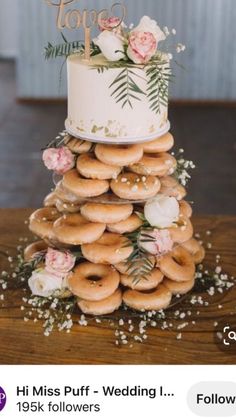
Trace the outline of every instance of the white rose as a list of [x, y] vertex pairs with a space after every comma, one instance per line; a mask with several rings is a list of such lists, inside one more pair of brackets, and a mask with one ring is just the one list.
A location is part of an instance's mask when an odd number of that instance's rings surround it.
[[33, 295], [45, 297], [49, 297], [49, 296], [53, 295], [54, 292], [58, 290], [63, 290], [66, 286], [66, 279], [65, 275], [63, 276], [58, 276], [51, 273], [44, 269], [41, 269], [34, 271], [29, 279], [28, 284], [31, 290]]
[[159, 194], [154, 198], [147, 201], [144, 208], [144, 214], [146, 219], [152, 227], [166, 228], [171, 227], [174, 222], [178, 221], [179, 217], [179, 210], [180, 212], [178, 201], [173, 197], [166, 197], [165, 195]]
[[134, 32], [149, 32], [153, 34], [157, 42], [158, 43], [166, 39], [166, 36], [162, 30], [161, 30], [156, 21], [147, 16], [143, 16], [138, 26], [131, 31]]
[[123, 42], [121, 38], [113, 32], [106, 30], [105, 30], [96, 38], [93, 40], [94, 44], [98, 46], [101, 50], [102, 53], [108, 61], [118, 61], [123, 58], [124, 58], [124, 53], [125, 51]]

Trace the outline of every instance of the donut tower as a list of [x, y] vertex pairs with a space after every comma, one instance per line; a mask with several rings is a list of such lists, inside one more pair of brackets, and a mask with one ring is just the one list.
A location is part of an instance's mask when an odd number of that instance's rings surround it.
[[[176, 167], [176, 159], [169, 153], [174, 143], [173, 136], [169, 133], [144, 144], [118, 145], [96, 144], [67, 135], [64, 138], [64, 151], [69, 150], [75, 157], [76, 167], [65, 172], [55, 188], [44, 200], [44, 207], [33, 213], [30, 218], [30, 230], [42, 240], [29, 246], [25, 252], [26, 260], [34, 257], [35, 253], [51, 247], [60, 251], [81, 252], [81, 257], [68, 278], [68, 291], [78, 297], [78, 305], [83, 313], [98, 315], [108, 314], [119, 308], [122, 303], [135, 310], [159, 310], [167, 308], [171, 302], [172, 296], [186, 293], [192, 289], [195, 279], [195, 265], [201, 262], [204, 257], [204, 249], [193, 237], [193, 229], [191, 221], [192, 210], [185, 198], [186, 190], [172, 175]], [[179, 221], [168, 228], [160, 230], [166, 232], [173, 243], [171, 251], [155, 255], [151, 248], [156, 244], [147, 238], [147, 242], [151, 247], [148, 256], [148, 274], [142, 271], [143, 258], [135, 255], [136, 246], [129, 237], [133, 235], [138, 238], [146, 231], [148, 236], [149, 229], [145, 227], [144, 210], [145, 204], [156, 197], [176, 198], [179, 205]], [[133, 265], [130, 259], [134, 255]]]
[[[193, 237], [193, 227], [191, 222], [192, 208], [185, 199], [187, 192], [178, 180], [178, 164], [171, 150], [174, 144], [168, 119], [168, 84], [170, 75], [169, 54], [157, 50], [158, 43], [167, 37], [154, 20], [144, 16], [136, 28], [126, 32], [119, 18], [100, 19], [99, 26], [101, 34], [90, 45], [86, 38], [85, 51], [69, 51], [70, 44], [66, 44], [68, 85], [68, 116], [65, 123], [66, 130], [43, 151], [43, 159], [47, 168], [60, 175], [55, 182], [55, 187], [44, 200], [44, 207], [34, 212], [30, 218], [29, 229], [41, 239], [25, 249], [25, 260], [29, 262], [41, 254], [40, 264], [43, 280], [37, 275], [29, 280], [30, 289], [38, 295], [56, 295], [60, 298], [76, 297], [78, 306], [83, 313], [101, 315], [112, 313], [124, 304], [128, 308], [141, 311], [166, 309], [171, 303], [173, 296], [185, 294], [193, 288], [195, 280], [195, 266], [204, 259], [204, 249]], [[63, 285], [57, 278], [63, 274]], [[63, 53], [63, 49], [57, 48], [54, 52]], [[178, 43], [177, 51], [185, 49]], [[148, 54], [143, 57], [144, 49]], [[49, 55], [52, 47], [49, 43]]]

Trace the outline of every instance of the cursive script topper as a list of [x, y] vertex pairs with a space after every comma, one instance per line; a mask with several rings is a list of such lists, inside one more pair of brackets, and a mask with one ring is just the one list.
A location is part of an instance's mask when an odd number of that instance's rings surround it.
[[104, 19], [109, 19], [109, 17], [119, 14], [120, 15], [119, 22], [117, 25], [117, 27], [121, 25], [126, 15], [127, 9], [123, 4], [119, 3], [114, 3], [110, 9], [103, 9], [99, 11], [92, 9], [91, 10], [87, 9], [80, 10], [79, 8], [75, 8], [74, 5], [79, 0], [46, 0], [47, 4], [56, 8], [57, 8], [57, 28], [61, 30], [65, 29], [69, 29], [73, 30], [83, 27], [84, 31], [85, 47], [85, 59], [89, 61], [90, 57], [91, 29], [97, 26], [106, 28], [103, 25]]

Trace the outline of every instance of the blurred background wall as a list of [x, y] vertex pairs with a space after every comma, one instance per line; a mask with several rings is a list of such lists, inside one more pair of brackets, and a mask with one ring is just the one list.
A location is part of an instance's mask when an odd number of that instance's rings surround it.
[[[17, 50], [18, 44], [17, 40], [18, 36], [18, 8], [19, 0], [4, 0], [0, 0], [0, 57], [9, 58], [15, 58], [17, 55]], [[11, 1], [11, 7], [8, 6]]]
[[[166, 25], [177, 30], [177, 40], [187, 45], [187, 52], [179, 57], [180, 62], [186, 67], [186, 72], [176, 68], [178, 82], [172, 86], [172, 97], [176, 99], [199, 100], [236, 100], [236, 85], [235, 81], [236, 67], [236, 0], [126, 0], [125, 3], [128, 7], [128, 16], [127, 21], [136, 23], [144, 13], [154, 17], [162, 27]], [[60, 42], [61, 38], [55, 26], [55, 9], [49, 7], [44, 0], [1, 0], [0, 19], [0, 55], [17, 56], [18, 61], [17, 72], [17, 92], [19, 98], [58, 98], [66, 96], [65, 68], [61, 87], [58, 82], [60, 69], [62, 62], [58, 60], [50, 63], [45, 62], [43, 55], [43, 49], [47, 42]], [[77, 0], [77, 6], [81, 8], [92, 8], [101, 9], [112, 5], [114, 1], [104, 0]], [[81, 39], [81, 31], [72, 31], [68, 36], [72, 39]], [[16, 45], [18, 41], [18, 54]]]

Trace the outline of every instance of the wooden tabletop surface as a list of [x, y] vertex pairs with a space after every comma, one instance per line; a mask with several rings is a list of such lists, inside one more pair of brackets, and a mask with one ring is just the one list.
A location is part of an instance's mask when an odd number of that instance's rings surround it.
[[[229, 322], [230, 325], [236, 326], [236, 286], [222, 295], [218, 293], [214, 297], [202, 296], [210, 302], [208, 306], [191, 306], [188, 299], [171, 310], [179, 309], [183, 312], [192, 311], [188, 326], [181, 330], [182, 339], [175, 339], [178, 333], [177, 329], [163, 330], [156, 328], [150, 328], [147, 333], [148, 337], [145, 343], [134, 342], [119, 346], [115, 345], [114, 329], [105, 320], [100, 324], [93, 323], [85, 328], [76, 323], [70, 334], [55, 331], [49, 338], [44, 336], [42, 330], [42, 324], [22, 321], [24, 315], [20, 308], [22, 302], [18, 291], [8, 291], [4, 301], [4, 306], [0, 308], [0, 364], [236, 364], [236, 341], [233, 348], [228, 353], [215, 343], [216, 331], [220, 332], [223, 324]], [[221, 257], [223, 270], [231, 276], [236, 276], [236, 259], [235, 255], [236, 243], [236, 217], [228, 216], [201, 216], [194, 218], [195, 231], [200, 233], [203, 241], [212, 243], [212, 248], [208, 250], [205, 265], [209, 269], [215, 267], [215, 257], [218, 253]], [[26, 222], [24, 222], [32, 211], [28, 209], [1, 209], [0, 214], [0, 251], [7, 251], [12, 255], [18, 245], [22, 244], [22, 238], [31, 238]], [[7, 268], [6, 258], [1, 257], [1, 271]], [[211, 230], [211, 236], [206, 235], [207, 230]], [[176, 326], [184, 321], [174, 321]], [[218, 329], [214, 325], [215, 321], [219, 323]], [[191, 321], [196, 321], [195, 326]]]

